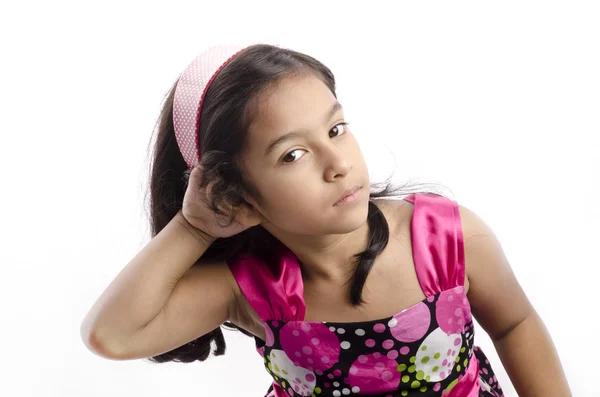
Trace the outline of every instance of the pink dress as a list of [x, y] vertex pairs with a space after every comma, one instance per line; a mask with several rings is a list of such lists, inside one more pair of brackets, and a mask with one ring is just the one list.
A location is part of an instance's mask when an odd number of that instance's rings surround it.
[[255, 337], [257, 352], [263, 357], [266, 370], [274, 379], [265, 397], [304, 396], [343, 396], [364, 395], [385, 397], [408, 396], [443, 396], [447, 397], [486, 396], [504, 396], [495, 375], [482, 350], [474, 345], [474, 330], [469, 302], [464, 290], [465, 270], [462, 227], [456, 202], [445, 197], [429, 193], [411, 195], [403, 199], [415, 204], [411, 224], [413, 254], [417, 277], [426, 298], [393, 316], [372, 321], [342, 323], [304, 321], [305, 307], [301, 269], [296, 256], [280, 242], [271, 258], [260, 258], [244, 253], [237, 254], [228, 264], [243, 294], [262, 320], [267, 341]]

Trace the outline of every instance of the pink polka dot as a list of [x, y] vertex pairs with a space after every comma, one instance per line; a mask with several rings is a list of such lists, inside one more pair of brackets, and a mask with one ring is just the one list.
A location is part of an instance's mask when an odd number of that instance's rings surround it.
[[[339, 356], [341, 348], [339, 340], [336, 335], [330, 331], [327, 325], [320, 323], [309, 324], [297, 321], [289, 321], [282, 326], [279, 332], [279, 337], [282, 348], [285, 351], [292, 352], [296, 355], [290, 354], [300, 365], [295, 365], [308, 369], [326, 371], [339, 361]], [[301, 355], [295, 354], [297, 352], [303, 353]], [[322, 346], [328, 346], [324, 350]]]
[[341, 370], [337, 369], [334, 371], [335, 376], [341, 376]]
[[384, 332], [386, 328], [384, 324], [380, 323], [374, 325], [373, 330], [378, 333], [380, 333]]
[[460, 338], [456, 338], [454, 342], [455, 347], [456, 346], [460, 344], [461, 343], [461, 339]]
[[441, 386], [441, 384], [440, 383], [437, 383], [431, 388], [435, 391], [439, 391]]
[[394, 316], [394, 325], [390, 327], [390, 332], [395, 339], [401, 342], [407, 343], [414, 342], [422, 338], [426, 333], [429, 328], [431, 320], [431, 315], [429, 307], [423, 302], [421, 302], [395, 315]]
[[387, 353], [387, 357], [390, 359], [394, 359], [395, 360], [398, 356], [399, 355], [397, 351], [395, 350], [391, 350]]
[[305, 379], [309, 382], [313, 382], [315, 380], [315, 376], [312, 374], [306, 374]]
[[365, 344], [366, 346], [371, 348], [375, 346], [375, 341], [373, 339], [369, 339], [365, 341]]
[[386, 349], [391, 349], [393, 347], [394, 343], [391, 339], [386, 339], [382, 344], [382, 346]]
[[410, 352], [410, 348], [408, 346], [404, 346], [399, 350], [400, 354], [405, 355], [406, 355]]
[[333, 374], [329, 374], [327, 375], [329, 379], [333, 379], [334, 377], [334, 375]]
[[398, 388], [400, 381], [400, 373], [396, 370], [399, 363], [380, 354], [377, 359], [374, 354], [370, 354], [360, 363], [358, 359], [352, 363], [348, 376], [344, 381], [354, 389], [355, 387], [359, 389], [361, 394], [369, 395], [385, 393]]
[[360, 355], [358, 358], [358, 362], [362, 364], [366, 363], [368, 361], [368, 357], [365, 355]]
[[288, 394], [291, 396], [295, 395], [294, 394], [293, 390], [290, 386], [290, 388], [288, 388]]
[[383, 355], [379, 352], [374, 352], [373, 355], [373, 357], [377, 359], [381, 357]]

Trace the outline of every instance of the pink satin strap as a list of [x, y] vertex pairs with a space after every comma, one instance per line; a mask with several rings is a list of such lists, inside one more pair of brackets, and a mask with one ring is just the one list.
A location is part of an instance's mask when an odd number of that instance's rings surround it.
[[426, 296], [431, 296], [441, 291], [464, 285], [465, 275], [465, 263], [462, 227], [458, 210], [458, 204], [451, 199], [431, 193], [425, 193], [410, 196], [404, 199], [414, 204], [413, 217], [411, 225], [413, 256], [417, 276], [422, 289]]
[[304, 319], [306, 308], [304, 300], [303, 281], [300, 266], [296, 256], [282, 244], [278, 243], [271, 260], [267, 260], [245, 253], [239, 253], [228, 261], [228, 265], [242, 292], [250, 304], [264, 323], [268, 320], [299, 321]]

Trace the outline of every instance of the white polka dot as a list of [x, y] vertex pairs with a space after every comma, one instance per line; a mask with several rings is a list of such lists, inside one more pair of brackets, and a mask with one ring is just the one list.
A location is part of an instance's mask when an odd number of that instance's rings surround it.
[[336, 397], [342, 396], [341, 395], [341, 394], [338, 390], [334, 390], [333, 392], [333, 396]]
[[355, 332], [355, 334], [359, 336], [363, 336], [365, 335], [365, 331], [362, 329], [356, 329]]
[[352, 387], [352, 392], [355, 393], [359, 393], [360, 391], [360, 387], [356, 386]]
[[388, 326], [391, 327], [395, 327], [397, 324], [397, 320], [396, 318], [392, 318], [388, 323]]
[[342, 341], [340, 345], [342, 349], [349, 349], [351, 345], [350, 342], [346, 341]]
[[333, 381], [333, 385], [336, 387], [339, 387], [339, 382], [335, 381], [334, 383]]
[[348, 395], [350, 394], [350, 390], [348, 388], [344, 388], [342, 391], [342, 392], [344, 395]]
[[330, 328], [329, 326], [329, 330], [332, 332], [335, 332], [336, 328], [335, 330], [335, 327], [331, 326]]
[[345, 333], [345, 329], [341, 328], [338, 328], [337, 331], [339, 334], [343, 334]]

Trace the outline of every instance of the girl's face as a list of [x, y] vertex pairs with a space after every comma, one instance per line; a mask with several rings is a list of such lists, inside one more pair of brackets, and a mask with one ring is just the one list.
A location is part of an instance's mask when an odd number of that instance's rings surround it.
[[[262, 196], [261, 203], [249, 200], [264, 217], [263, 227], [277, 237], [289, 235], [317, 236], [329, 234], [343, 234], [357, 229], [366, 222], [368, 212], [369, 184], [368, 170], [358, 144], [347, 125], [343, 110], [327, 86], [314, 75], [285, 78], [259, 97], [257, 115], [250, 128], [243, 164], [248, 175]], [[343, 205], [334, 205], [346, 190], [355, 186], [361, 187], [354, 201]]]

